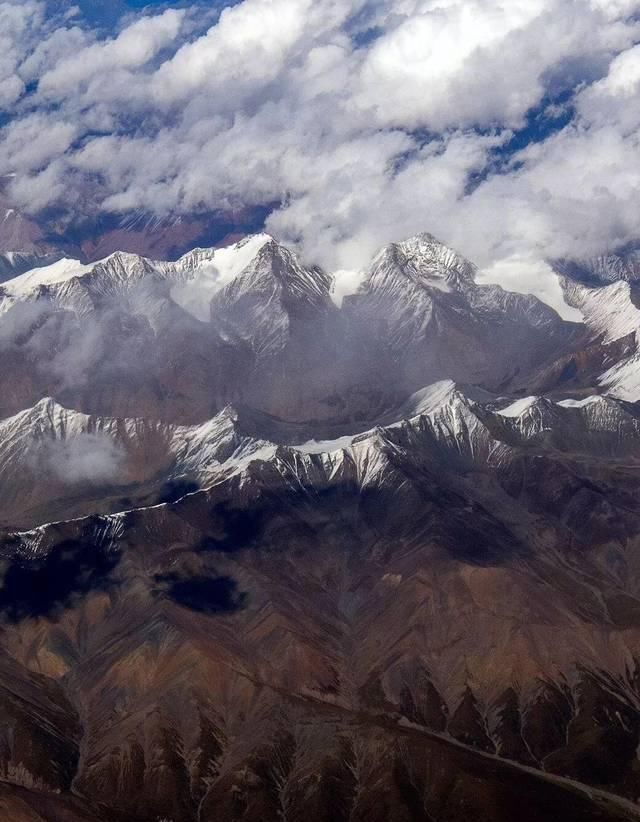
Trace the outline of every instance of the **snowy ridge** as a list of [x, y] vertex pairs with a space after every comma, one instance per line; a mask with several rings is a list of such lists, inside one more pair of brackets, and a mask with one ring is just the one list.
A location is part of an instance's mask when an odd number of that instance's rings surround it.
[[600, 285], [621, 281], [634, 282], [640, 280], [640, 253], [636, 248], [625, 254], [611, 254], [601, 255], [586, 259], [555, 261], [554, 266], [555, 270], [562, 276], [591, 286]]
[[534, 396], [530, 396], [515, 401], [507, 406], [499, 410], [498, 412], [501, 416], [513, 418], [517, 418], [532, 408], [538, 402], [538, 397]]
[[640, 402], [640, 354], [636, 354], [612, 367], [600, 376], [600, 385], [612, 397], [630, 402]]
[[413, 417], [429, 413], [435, 411], [452, 400], [457, 390], [456, 384], [451, 380], [441, 380], [414, 393], [400, 409], [400, 414], [404, 417]]
[[226, 285], [237, 277], [251, 262], [265, 244], [273, 240], [268, 234], [259, 234], [247, 238], [233, 245], [218, 249], [196, 249], [181, 257], [172, 268], [178, 277], [183, 276], [171, 289], [171, 298], [197, 319], [206, 322], [210, 317], [210, 302], [214, 295]]
[[[561, 281], [567, 302], [578, 308], [583, 314], [586, 324], [596, 338], [600, 338], [605, 343], [612, 343], [626, 337], [632, 337], [637, 352], [640, 335], [640, 310], [636, 304], [637, 300], [634, 296], [632, 280], [636, 277], [623, 277], [616, 264], [613, 270], [606, 268], [614, 283], [600, 287], [588, 287], [566, 277]], [[636, 352], [612, 365], [599, 376], [598, 384], [602, 390], [614, 397], [631, 402], [640, 401], [640, 360]], [[601, 258], [606, 261], [611, 258]]]
[[44, 252], [39, 253], [24, 251], [7, 251], [0, 254], [0, 287], [2, 283], [36, 267], [48, 265], [59, 259], [60, 255], [52, 251], [48, 253]]
[[1, 310], [5, 311], [18, 301], [39, 299], [44, 294], [55, 304], [82, 314], [92, 310], [99, 301], [106, 298], [124, 298], [137, 300], [135, 307], [139, 313], [148, 315], [158, 310], [158, 300], [164, 298], [164, 291], [140, 291], [139, 285], [166, 282], [169, 288], [168, 294], [175, 303], [202, 322], [210, 321], [210, 303], [215, 296], [231, 287], [222, 301], [237, 300], [244, 294], [256, 289], [275, 288], [296, 298], [324, 301], [329, 298], [331, 277], [320, 270], [304, 267], [293, 253], [278, 245], [268, 234], [256, 234], [224, 248], [195, 249], [174, 262], [156, 261], [131, 253], [117, 252], [95, 263], [84, 264], [77, 260], [65, 258], [49, 265], [30, 270], [5, 282], [0, 286]]
[[[196, 248], [175, 262], [156, 261], [134, 254], [117, 252], [95, 263], [87, 264], [68, 258], [30, 270], [5, 282], [1, 287], [0, 294], [12, 302], [37, 299], [45, 290], [48, 297], [74, 310], [76, 300], [85, 312], [87, 298], [91, 304], [100, 298], [124, 296], [145, 279], [167, 282], [171, 299], [199, 320], [206, 322], [210, 319], [210, 302], [218, 296], [222, 302], [240, 299], [245, 293], [276, 288], [295, 300], [307, 300], [320, 305], [329, 301], [340, 307], [345, 294], [374, 293], [381, 299], [393, 298], [401, 312], [407, 302], [422, 302], [417, 313], [428, 315], [433, 295], [464, 292], [483, 310], [493, 307], [500, 310], [508, 310], [521, 305], [529, 314], [541, 305], [536, 299], [508, 293], [496, 286], [475, 286], [476, 266], [426, 232], [382, 248], [366, 271], [346, 273], [349, 281], [344, 284], [345, 272], [327, 273], [318, 268], [303, 265], [296, 255], [276, 242], [270, 235], [260, 233], [223, 248]], [[512, 305], [503, 305], [509, 298]]]
[[226, 460], [245, 459], [251, 451], [260, 449], [264, 442], [239, 435], [237, 413], [228, 407], [206, 423], [194, 426], [177, 426], [162, 422], [137, 418], [124, 419], [91, 416], [64, 407], [51, 398], [44, 398], [33, 407], [0, 422], [0, 471], [4, 471], [16, 461], [41, 453], [43, 442], [68, 442], [90, 435], [107, 438], [126, 450], [142, 449], [148, 440], [152, 440], [153, 448], [165, 448], [176, 475], [204, 476], [218, 469]]
[[[539, 387], [533, 391], [558, 391], [560, 401], [523, 390], [520, 376], [573, 362], [580, 345], [597, 346], [634, 335], [640, 324], [631, 284], [623, 280], [595, 289], [567, 280], [566, 293], [583, 314], [590, 329], [561, 322], [553, 310], [534, 297], [475, 282], [476, 267], [427, 233], [382, 248], [352, 295], [337, 307], [336, 278], [304, 262], [268, 235], [258, 234], [221, 249], [195, 249], [175, 262], [156, 262], [134, 254], [116, 253], [90, 266], [66, 258], [11, 279], [0, 287], [0, 312], [22, 301], [38, 301], [75, 312], [88, 328], [106, 307], [109, 319], [121, 308], [133, 335], [143, 326], [151, 349], [160, 351], [159, 376], [164, 377], [164, 357], [171, 361], [166, 384], [151, 378], [139, 406], [123, 403], [109, 416], [91, 416], [67, 409], [49, 398], [0, 422], [0, 484], [8, 519], [26, 510], [37, 519], [48, 504], [74, 513], [102, 496], [112, 511], [128, 499], [142, 506], [156, 505], [164, 483], [205, 489], [234, 476], [251, 483], [257, 466], [281, 467], [290, 481], [371, 483], [385, 482], [394, 462], [453, 460], [469, 466], [497, 465], [509, 460], [514, 448], [532, 447], [579, 453], [635, 454], [638, 425], [632, 410], [616, 400], [640, 401], [640, 361], [636, 352], [620, 362], [619, 346], [602, 350], [587, 380], [565, 383], [576, 387], [576, 400], [569, 389]], [[211, 419], [190, 426], [144, 418], [156, 399], [187, 397], [192, 361], [199, 394], [192, 408], [158, 412], [164, 420], [199, 420], [231, 401], [256, 413], [256, 428], [243, 429], [242, 415], [229, 406]], [[41, 389], [35, 381], [26, 401], [45, 392], [69, 397], [66, 386]], [[319, 395], [306, 405], [295, 405], [308, 386]], [[165, 352], [162, 332], [179, 331]], [[79, 393], [76, 407], [99, 408]], [[272, 428], [258, 420], [260, 413], [277, 421]], [[292, 408], [271, 408], [282, 398]], [[369, 379], [374, 390], [358, 394]], [[132, 315], [144, 316], [145, 324], [129, 320]], [[608, 396], [584, 397], [596, 389]], [[107, 395], [114, 378], [106, 372]], [[29, 353], [15, 366], [18, 375]], [[351, 431], [349, 420], [363, 421]], [[493, 394], [473, 386], [491, 386]]]
[[84, 264], [74, 259], [64, 258], [46, 266], [39, 267], [24, 273], [2, 284], [2, 290], [13, 299], [36, 297], [41, 289], [50, 288], [54, 292], [74, 280], [82, 280], [87, 288], [94, 290], [97, 294], [113, 292], [148, 274], [162, 270], [163, 264], [153, 262], [137, 255], [123, 252], [116, 252], [107, 258], [91, 264]]
[[75, 277], [81, 276], [93, 269], [93, 265], [84, 265], [77, 260], [64, 258], [56, 262], [27, 272], [5, 282], [2, 287], [5, 292], [14, 298], [30, 296], [39, 288], [52, 285], [59, 285]]
[[601, 288], [588, 288], [572, 281], [564, 280], [564, 291], [568, 303], [581, 311], [589, 328], [598, 336], [602, 336], [605, 342], [612, 342], [620, 338], [636, 332], [640, 329], [640, 311], [633, 302], [631, 295], [631, 287], [628, 282], [620, 281]]
[[[299, 445], [277, 444], [242, 433], [242, 419], [229, 407], [210, 420], [197, 426], [177, 426], [139, 419], [99, 418], [69, 410], [49, 398], [0, 423], [0, 488], [5, 509], [30, 510], [42, 494], [53, 493], [64, 511], [65, 487], [70, 487], [76, 511], [78, 481], [84, 489], [124, 482], [143, 491], [150, 483], [188, 481], [181, 495], [206, 489], [236, 478], [241, 486], [253, 484], [273, 472], [291, 487], [320, 488], [339, 481], [360, 487], [393, 487], [404, 481], [404, 465], [439, 464], [452, 456], [470, 466], [505, 465], [516, 455], [518, 449], [543, 446], [551, 451], [640, 459], [640, 418], [616, 400], [603, 395], [556, 401], [536, 396], [504, 401], [471, 390], [472, 397], [451, 381], [440, 381], [416, 393], [397, 413], [397, 419], [361, 433], [324, 440], [311, 439]], [[153, 507], [166, 504], [152, 496], [148, 501], [132, 507]], [[39, 538], [37, 528], [28, 541], [35, 546]]]
[[91, 519], [96, 520], [96, 526], [93, 530], [92, 536], [95, 546], [108, 552], [116, 549], [118, 541], [124, 532], [124, 516], [119, 513], [114, 515], [107, 515], [99, 517], [84, 517], [74, 520], [62, 520], [43, 524], [35, 528], [24, 531], [15, 531], [12, 536], [19, 547], [19, 553], [22, 559], [33, 559], [46, 551], [57, 528], [66, 525], [71, 522], [85, 522]]
[[114, 495], [113, 506], [118, 506], [117, 496], [153, 502], [167, 484], [186, 483], [186, 488], [207, 486], [222, 476], [241, 470], [257, 453], [267, 458], [273, 450], [265, 451], [263, 441], [239, 433], [236, 413], [229, 407], [207, 422], [196, 426], [180, 426], [139, 418], [124, 419], [92, 416], [68, 409], [47, 397], [33, 407], [0, 422], [0, 523], [4, 517], [15, 522], [39, 520], [41, 510], [51, 510], [63, 514], [90, 511], [96, 494], [107, 499]]

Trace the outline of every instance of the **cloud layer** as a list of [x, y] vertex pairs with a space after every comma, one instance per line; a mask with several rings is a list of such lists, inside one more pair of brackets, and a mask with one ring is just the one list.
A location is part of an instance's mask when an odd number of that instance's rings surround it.
[[192, 9], [171, 10], [130, 19], [109, 38], [85, 28], [71, 15], [51, 19], [40, 0], [0, 0], [0, 106], [7, 120], [0, 133], [0, 173], [15, 172], [12, 195], [21, 207], [33, 211], [56, 205], [68, 210], [192, 212], [277, 203], [265, 226], [284, 241], [297, 243], [308, 258], [332, 268], [356, 269], [382, 244], [427, 229], [460, 249], [489, 273], [526, 289], [550, 289], [543, 258], [596, 253], [638, 237], [636, 215], [640, 208], [640, 46], [640, 0], [246, 0], [226, 9], [210, 25]]

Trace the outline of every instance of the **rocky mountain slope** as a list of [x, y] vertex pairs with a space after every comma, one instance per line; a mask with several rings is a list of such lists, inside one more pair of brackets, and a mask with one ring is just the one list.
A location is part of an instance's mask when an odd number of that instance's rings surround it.
[[588, 281], [565, 263], [560, 274], [567, 302], [582, 311], [584, 323], [566, 323], [536, 298], [477, 283], [473, 265], [426, 234], [384, 248], [337, 298], [336, 276], [306, 263], [265, 234], [222, 249], [197, 249], [172, 263], [119, 253], [91, 265], [65, 259], [11, 278], [0, 286], [0, 809], [7, 819], [159, 821], [397, 820], [525, 822], [640, 819], [640, 517], [640, 407], [634, 394], [638, 317], [632, 278], [613, 276]]

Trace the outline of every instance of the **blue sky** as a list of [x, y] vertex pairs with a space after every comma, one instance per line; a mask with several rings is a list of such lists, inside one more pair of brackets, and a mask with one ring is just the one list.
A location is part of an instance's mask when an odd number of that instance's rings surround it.
[[[199, 5], [211, 9], [217, 6], [221, 8], [227, 4], [222, 2], [218, 3], [205, 0], [194, 2], [187, 0], [173, 2], [166, 0], [75, 0], [75, 4], [79, 6], [85, 19], [93, 23], [110, 27], [115, 26], [122, 17], [133, 10], [157, 11], [165, 8], [194, 7]], [[57, 1], [57, 6], [64, 6], [69, 4]]]

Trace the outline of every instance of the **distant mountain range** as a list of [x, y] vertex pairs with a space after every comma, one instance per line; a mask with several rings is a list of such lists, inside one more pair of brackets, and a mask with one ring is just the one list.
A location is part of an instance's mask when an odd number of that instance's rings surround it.
[[[131, 822], [395, 821], [578, 822], [640, 819], [640, 498], [640, 319], [637, 252], [554, 264], [566, 301], [584, 320], [569, 323], [537, 298], [478, 283], [474, 265], [427, 233], [384, 247], [363, 271], [331, 273], [312, 267], [267, 234], [251, 234], [222, 248], [197, 248], [164, 260], [111, 249], [103, 236], [78, 261], [47, 243], [29, 221], [11, 212], [0, 225], [5, 261], [0, 288], [0, 624], [0, 807], [11, 820], [117, 820]], [[159, 244], [171, 242], [171, 228], [144, 225]]]
[[8, 194], [11, 177], [0, 177], [0, 282], [19, 275], [33, 268], [54, 262], [65, 257], [75, 257], [85, 262], [98, 261], [117, 251], [122, 251], [160, 258], [175, 259], [197, 245], [225, 245], [260, 228], [264, 215], [262, 209], [248, 210], [230, 213], [203, 214], [184, 217], [176, 216], [159, 217], [143, 212], [134, 212], [117, 215], [89, 216], [71, 226], [66, 215], [54, 213], [37, 216], [28, 215], [15, 205]]

